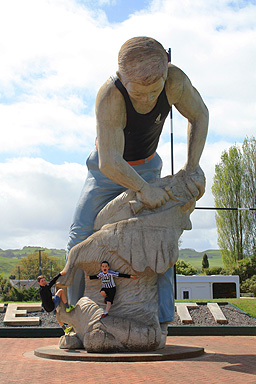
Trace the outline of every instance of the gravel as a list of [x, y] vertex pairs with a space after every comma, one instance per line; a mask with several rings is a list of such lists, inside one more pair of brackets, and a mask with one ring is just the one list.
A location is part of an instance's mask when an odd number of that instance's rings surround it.
[[[37, 311], [33, 312], [29, 312], [28, 311], [27, 316], [32, 317], [39, 317], [40, 319], [40, 325], [36, 326], [39, 327], [48, 327], [55, 328], [60, 327], [53, 312], [49, 313], [43, 310], [39, 312]], [[5, 314], [6, 313], [0, 313], [0, 327], [11, 328], [18, 327], [16, 326], [5, 326], [3, 322]], [[25, 327], [30, 327], [32, 326], [27, 325], [22, 326]], [[34, 324], [32, 327], [35, 327]]]
[[[199, 304], [198, 307], [189, 309], [190, 316], [192, 317], [193, 323], [185, 325], [198, 326], [241, 326], [256, 326], [256, 319], [248, 314], [241, 311], [232, 305], [219, 303], [219, 306], [227, 320], [228, 320], [228, 324], [222, 324], [216, 323], [211, 313], [208, 309], [206, 304]], [[174, 322], [170, 325], [174, 326], [178, 325], [182, 325], [181, 321], [177, 313], [175, 313]]]
[[[219, 305], [228, 322], [227, 324], [220, 324], [216, 323], [213, 317], [205, 304], [199, 304], [197, 308], [190, 308], [189, 312], [192, 318], [193, 322], [190, 326], [230, 326], [256, 326], [256, 319], [249, 315], [239, 310], [232, 305], [228, 304], [219, 303]], [[28, 316], [40, 316], [40, 325], [37, 327], [51, 327], [55, 328], [60, 327], [53, 313], [48, 313], [43, 310], [40, 312], [32, 312], [28, 313]], [[170, 325], [174, 326], [178, 325], [182, 325], [177, 313], [175, 315], [174, 322]], [[0, 327], [6, 327], [3, 322], [5, 314], [0, 312]], [[7, 326], [11, 328], [16, 326], [14, 326]], [[26, 327], [32, 327], [30, 326], [23, 326]]]

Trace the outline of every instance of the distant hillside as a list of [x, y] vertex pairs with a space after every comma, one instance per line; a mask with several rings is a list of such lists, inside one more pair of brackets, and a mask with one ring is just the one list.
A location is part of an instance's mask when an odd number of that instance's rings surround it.
[[[27, 246], [22, 249], [16, 249], [0, 250], [0, 271], [5, 277], [9, 277], [14, 268], [21, 258], [40, 249], [47, 252], [50, 257], [55, 257], [61, 260], [64, 266], [65, 257], [65, 253], [66, 253], [64, 249], [50, 249], [41, 247], [33, 246]], [[201, 270], [202, 264], [202, 258], [204, 253], [206, 253], [208, 257], [210, 267], [218, 266], [223, 267], [222, 259], [220, 254], [220, 250], [207, 250], [202, 252], [198, 252], [193, 249], [179, 249], [179, 258], [189, 263], [193, 266], [199, 270]]]
[[204, 251], [202, 252], [198, 252], [193, 249], [185, 248], [187, 249], [180, 249], [179, 252], [179, 259], [181, 259], [189, 263], [196, 268], [201, 270], [202, 264], [202, 258], [205, 252], [207, 254], [209, 263], [209, 267], [223, 267], [222, 256], [221, 258], [220, 250], [213, 249]]
[[22, 257], [27, 256], [27, 255], [39, 250], [42, 250], [48, 253], [50, 257], [54, 257], [62, 261], [64, 266], [65, 260], [65, 253], [66, 253], [64, 249], [50, 249], [41, 247], [33, 246], [27, 246], [20, 249], [12, 249], [4, 250], [0, 249], [0, 274], [1, 272], [4, 277], [9, 277], [11, 273]]

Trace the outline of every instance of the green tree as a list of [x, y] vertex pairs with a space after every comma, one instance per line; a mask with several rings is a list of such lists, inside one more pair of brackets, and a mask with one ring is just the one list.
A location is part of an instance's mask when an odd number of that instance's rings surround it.
[[188, 275], [193, 275], [197, 274], [197, 269], [191, 265], [192, 264], [186, 262], [183, 260], [178, 260], [176, 263], [176, 272], [177, 274]]
[[233, 267], [228, 270], [229, 274], [234, 275], [239, 275], [240, 279], [240, 283], [244, 282], [247, 279], [249, 279], [255, 275], [256, 267], [256, 257], [253, 256], [253, 257], [245, 259], [239, 260]]
[[203, 255], [202, 262], [202, 270], [210, 268], [209, 267], [209, 262], [207, 254], [206, 253]]
[[[20, 279], [36, 279], [39, 274], [39, 253], [40, 252], [36, 251], [22, 258], [15, 268], [11, 273], [17, 277], [19, 275], [18, 268], [20, 268]], [[49, 257], [48, 253], [43, 251], [41, 254], [41, 266], [42, 274], [45, 275], [48, 281], [51, 277], [51, 271], [52, 273], [52, 277], [58, 273], [62, 270], [64, 266], [64, 262], [62, 263], [58, 259]]]
[[237, 210], [218, 210], [216, 213], [216, 220], [218, 236], [218, 244], [220, 248], [224, 265], [227, 267], [234, 265], [237, 261], [254, 254], [256, 250], [256, 242], [254, 238], [254, 232], [256, 228], [255, 215], [254, 211], [243, 211], [238, 208], [255, 208], [256, 178], [256, 142], [254, 138], [250, 139], [245, 138], [241, 149], [236, 145], [230, 147], [228, 151], [224, 151], [221, 157], [221, 161], [215, 167], [215, 172], [212, 189], [215, 200], [215, 207], [222, 208], [234, 208]]
[[256, 295], [256, 275], [255, 275], [250, 278], [246, 279], [241, 285], [240, 288], [241, 292], [250, 292], [254, 294], [255, 297]]
[[12, 286], [9, 280], [10, 279], [4, 278], [0, 273], [0, 294], [4, 294], [4, 293], [9, 291]]
[[[246, 138], [243, 143], [242, 147], [243, 155], [243, 184], [244, 206], [250, 208], [256, 208], [256, 138], [251, 138], [250, 140]], [[245, 229], [244, 233], [245, 237], [245, 243], [246, 247], [245, 252], [249, 255], [256, 255], [256, 240], [255, 236], [256, 226], [256, 211], [250, 210], [249, 212], [248, 210], [243, 212], [245, 218], [244, 221]]]

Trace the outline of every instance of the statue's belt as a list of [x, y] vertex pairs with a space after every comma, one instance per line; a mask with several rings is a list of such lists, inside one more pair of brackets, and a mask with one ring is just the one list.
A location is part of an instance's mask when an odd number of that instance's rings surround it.
[[[144, 159], [142, 159], [131, 161], [127, 161], [128, 163], [129, 164], [133, 166], [134, 165], [138, 165], [146, 163], [152, 159], [154, 157], [155, 153], [155, 151], [153, 154], [148, 157]], [[95, 145], [97, 152], [98, 150], [98, 146], [97, 139], [96, 137]]]
[[136, 160], [132, 161], [126, 161], [131, 165], [138, 165], [146, 163], [154, 157], [155, 153], [154, 151], [154, 153], [145, 159]]

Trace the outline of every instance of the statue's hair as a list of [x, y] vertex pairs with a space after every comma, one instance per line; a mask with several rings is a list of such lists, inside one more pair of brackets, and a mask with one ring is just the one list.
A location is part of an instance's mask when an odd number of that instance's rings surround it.
[[168, 59], [166, 51], [160, 43], [152, 38], [146, 37], [135, 37], [130, 39], [123, 44], [119, 52], [118, 59], [119, 74], [120, 74], [122, 80], [126, 82], [131, 81], [137, 82], [143, 85], [148, 85], [154, 83], [162, 77], [167, 75], [168, 63]]

